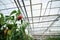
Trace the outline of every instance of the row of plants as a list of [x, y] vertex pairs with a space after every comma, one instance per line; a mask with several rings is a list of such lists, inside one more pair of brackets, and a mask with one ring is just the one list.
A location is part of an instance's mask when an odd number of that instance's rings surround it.
[[55, 35], [54, 37], [50, 36], [52, 37], [48, 37], [44, 40], [60, 40], [60, 37], [56, 37]]
[[[18, 10], [14, 10], [9, 14], [11, 15], [5, 16], [3, 15], [5, 14], [0, 13], [0, 40], [33, 40], [33, 39], [29, 34], [27, 35], [25, 31], [26, 28], [29, 24], [29, 22], [27, 22], [23, 21], [23, 15], [22, 17], [21, 13], [19, 9]], [[20, 23], [22, 24], [15, 23], [18, 21]], [[18, 29], [18, 27], [19, 27], [19, 28]]]
[[60, 40], [60, 38], [49, 38], [46, 40]]

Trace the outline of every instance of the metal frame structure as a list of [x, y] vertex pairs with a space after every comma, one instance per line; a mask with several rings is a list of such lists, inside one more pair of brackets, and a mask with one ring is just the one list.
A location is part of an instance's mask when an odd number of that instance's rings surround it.
[[[48, 26], [50, 27], [46, 27], [48, 28], [42, 33], [42, 35], [54, 24], [56, 19], [58, 19], [60, 16], [59, 16]], [[55, 2], [53, 1], [49, 1], [47, 4], [48, 7], [49, 2], [51, 2], [50, 6], [50, 10], [51, 8], [52, 2]], [[44, 14], [45, 14], [47, 7], [46, 7]], [[57, 13], [59, 14], [59, 10], [60, 11], [59, 9]], [[50, 14], [50, 11], [49, 12]]]
[[[17, 9], [21, 9], [22, 12], [27, 20], [28, 20], [29, 23], [32, 24], [32, 28], [31, 28], [31, 25], [30, 25], [30, 28], [29, 28], [31, 31], [30, 32], [32, 31], [32, 32], [35, 32], [33, 31], [34, 29], [38, 29], [38, 28], [46, 28], [46, 30], [38, 30], [38, 31], [44, 31], [42, 33], [41, 36], [44, 36], [45, 32], [49, 30], [50, 27], [60, 27], [60, 26], [52, 26], [56, 22], [59, 21], [59, 18], [60, 18], [60, 14], [59, 15], [60, 7], [51, 7], [51, 6], [53, 2], [59, 1], [59, 0], [52, 0], [52, 1], [49, 1], [47, 2], [46, 8], [43, 8], [43, 3], [36, 3], [36, 4], [32, 4], [32, 0], [29, 0], [29, 2], [30, 4], [29, 5], [25, 5], [25, 3], [24, 0], [21, 0], [22, 3], [23, 4], [23, 6], [21, 6], [20, 1], [19, 0], [14, 0], [14, 2], [11, 1], [11, 3], [16, 4], [16, 7], [6, 8], [5, 9], [0, 9], [0, 11], [3, 11], [4, 10], [14, 9], [17, 8]], [[35, 6], [35, 5], [41, 5], [40, 9], [35, 9], [35, 10], [39, 10], [40, 11], [39, 16], [33, 16], [33, 12], [34, 10], [32, 9], [32, 6]], [[51, 24], [49, 26], [46, 27], [34, 27], [34, 24], [38, 23], [39, 24], [39, 23], [51, 22]], [[52, 17], [53, 16], [56, 17], [54, 20], [48, 20], [48, 21], [41, 21], [41, 18], [42, 18], [42, 20], [44, 19], [43, 17], [46, 17], [47, 18], [47, 17]], [[50, 15], [51, 9], [56, 9], [56, 8], [59, 8], [59, 10], [58, 11], [57, 14], [54, 14], [54, 15]], [[34, 22], [33, 18], [39, 18], [39, 22]], [[31, 12], [31, 17], [29, 17], [27, 12], [29, 11]], [[45, 15], [47, 11], [47, 9], [49, 9], [49, 13], [48, 13], [49, 15]], [[5, 4], [0, 0], [1, 3], [2, 3], [2, 5], [4, 5], [6, 7], [7, 4]], [[30, 10], [27, 11], [26, 7], [28, 7], [28, 6], [30, 7]], [[43, 15], [41, 15], [42, 14], [42, 10], [44, 10], [44, 14]], [[50, 2], [51, 3], [49, 8], [48, 8]], [[32, 21], [32, 23], [30, 23], [30, 20]], [[32, 18], [31, 20], [30, 18]], [[22, 8], [22, 7], [24, 7]], [[24, 8], [24, 10], [23, 9]], [[30, 20], [29, 20], [30, 19]], [[33, 30], [32, 29], [33, 29]], [[37, 32], [37, 31], [36, 32]]]

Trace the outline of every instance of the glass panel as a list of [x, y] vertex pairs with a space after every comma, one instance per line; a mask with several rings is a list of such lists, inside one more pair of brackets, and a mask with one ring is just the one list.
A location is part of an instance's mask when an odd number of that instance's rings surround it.
[[26, 6], [27, 13], [29, 10], [30, 12], [30, 6]]
[[[58, 14], [58, 10], [59, 10], [59, 8], [49, 9], [46, 10], [46, 13], [45, 10], [42, 10], [42, 12], [41, 15], [53, 15], [53, 14]], [[44, 13], [45, 12], [45, 13]], [[50, 13], [49, 13], [50, 12]]]
[[[42, 4], [43, 4], [42, 8], [46, 8], [48, 1], [51, 1], [49, 0], [45, 1], [47, 0], [42, 0]], [[49, 5], [49, 4], [48, 3], [48, 5]]]
[[41, 7], [40, 3], [39, 5], [36, 5], [32, 6], [32, 10], [40, 9]]
[[44, 23], [36, 23], [34, 24], [34, 28], [39, 28], [37, 27], [41, 28], [50, 27], [48, 26], [52, 23], [50, 22], [46, 22]]
[[36, 31], [40, 31], [38, 30], [43, 31], [47, 29], [48, 28], [40, 28], [36, 29], [36, 28], [32, 30]]
[[50, 13], [49, 14], [50, 9], [47, 9], [45, 14], [42, 15], [49, 15]]
[[41, 3], [41, 0], [36, 0], [38, 1], [34, 0], [30, 0], [32, 1], [32, 4]]
[[2, 5], [1, 1], [0, 4], [1, 5]]
[[17, 8], [14, 9], [12, 9], [0, 11], [5, 15], [9, 15], [11, 12], [12, 11], [16, 9], [17, 11]]
[[56, 2], [52, 2], [52, 7], [60, 7], [60, 1], [54, 1]]
[[52, 3], [51, 2], [47, 3], [49, 5], [47, 6], [46, 4], [47, 8], [49, 8], [51, 7], [52, 9]]
[[[32, 0], [32, 11], [33, 13], [32, 14], [33, 14], [33, 17], [35, 17], [35, 16], [40, 16], [40, 8], [41, 8], [41, 4], [40, 3], [42, 3], [42, 13], [41, 13], [41, 16], [44, 16], [44, 15], [55, 15], [55, 14], [60, 14], [60, 11], [59, 11], [59, 13], [58, 13], [58, 10], [60, 10], [58, 7], [60, 7], [59, 3], [60, 4], [60, 1], [54, 1], [52, 2], [52, 5], [51, 5], [51, 2], [48, 1], [51, 1], [51, 0]], [[39, 34], [39, 33], [42, 33], [46, 28], [49, 27], [52, 22], [51, 20], [55, 20], [57, 16], [37, 17], [36, 18], [33, 18], [33, 22], [34, 22], [34, 24], [32, 24], [32, 15], [31, 15], [31, 9], [30, 6], [26, 6], [26, 5], [30, 5], [30, 0], [24, 0], [25, 3], [26, 9], [27, 10], [28, 17], [31, 17], [31, 18], [29, 18], [29, 22], [30, 22], [30, 27], [29, 27], [31, 30], [30, 31], [35, 34], [37, 34], [38, 33]], [[0, 12], [2, 12], [4, 15], [9, 15], [11, 13], [12, 10], [17, 10], [17, 8], [16, 8], [16, 4], [14, 3], [14, 0], [5, 0], [3, 1], [3, 0], [0, 0]], [[60, 24], [59, 23], [60, 23], [60, 18], [58, 18], [58, 21], [55, 22], [52, 26], [47, 30], [46, 33], [49, 33], [49, 32], [51, 33], [56, 31], [60, 31]], [[23, 8], [23, 5], [21, 0], [18, 1], [20, 2], [21, 5], [25, 15], [26, 15], [24, 8]], [[47, 10], [46, 10], [46, 13], [44, 14], [46, 6], [47, 6]], [[50, 9], [50, 5], [51, 5], [51, 9]], [[22, 14], [24, 13], [21, 11]], [[54, 26], [57, 26], [57, 27], [54, 27]], [[48, 2], [50, 3], [48, 4]], [[34, 3], [35, 5], [33, 5]], [[49, 5], [47, 6], [47, 4]], [[49, 13], [49, 11], [51, 12]], [[41, 19], [39, 20], [39, 18]], [[10, 8], [12, 8], [10, 9]], [[2, 1], [2, 2], [1, 1]], [[37, 4], [37, 5], [36, 5]], [[9, 9], [8, 8], [9, 8]], [[25, 17], [25, 16], [24, 16]], [[34, 25], [34, 26], [33, 26]]]
[[21, 5], [22, 7], [23, 5], [21, 0], [19, 1]]
[[28, 17], [31, 17], [31, 11], [27, 11]]
[[56, 14], [60, 14], [58, 12], [59, 8], [55, 8], [57, 9], [51, 9], [50, 14], [51, 15]]
[[51, 26], [53, 27], [49, 28], [50, 29], [60, 29], [60, 27], [56, 26], [56, 27]]
[[32, 31], [31, 34], [34, 35], [38, 34], [39, 35], [40, 34], [41, 36], [42, 32], [43, 31], [38, 32], [40, 31]]
[[53, 22], [42, 22], [44, 23], [39, 23], [39, 27], [49, 27], [49, 25]]
[[60, 8], [59, 10], [59, 15], [60, 13]]
[[32, 18], [29, 18], [29, 22], [32, 23]]
[[39, 27], [39, 23], [35, 23], [34, 26], [35, 27]]
[[31, 28], [34, 27], [32, 25], [34, 24], [30, 24]]
[[51, 14], [49, 13], [50, 9], [46, 9], [46, 12], [45, 9], [42, 9], [41, 17], [42, 16]]
[[39, 22], [39, 18], [33, 18], [33, 22]]
[[41, 17], [41, 21], [52, 21], [56, 19], [58, 17], [56, 16], [49, 16], [47, 17]]
[[4, 4], [12, 3], [11, 2], [10, 0], [3, 0], [5, 1], [1, 0]]
[[7, 8], [12, 8], [13, 6], [13, 8], [17, 6], [13, 4], [9, 4], [11, 5], [6, 5]]
[[0, 10], [5, 9], [3, 8], [7, 8], [3, 5], [1, 5], [0, 8]]
[[32, 29], [33, 26], [32, 25], [34, 24], [30, 24], [30, 26], [26, 28], [29, 28], [29, 31], [32, 31], [33, 27]]
[[57, 21], [51, 26], [60, 26], [60, 20], [58, 21]]
[[43, 16], [45, 11], [45, 9], [42, 9], [41, 16]]
[[12, 2], [14, 2], [14, 0], [9, 0]]
[[40, 10], [35, 10], [37, 11], [33, 11], [33, 16], [40, 16]]
[[58, 28], [54, 29], [49, 29], [53, 32], [59, 32], [60, 30], [60, 28], [56, 29]]
[[28, 0], [24, 1], [25, 3], [25, 5], [30, 5], [30, 1]]
[[51, 0], [54, 1], [60, 1], [60, 0]]

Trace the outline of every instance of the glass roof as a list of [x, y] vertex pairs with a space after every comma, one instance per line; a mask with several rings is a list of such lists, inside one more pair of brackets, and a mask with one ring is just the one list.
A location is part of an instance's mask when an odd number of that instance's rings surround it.
[[[21, 10], [22, 14], [26, 14], [22, 16], [25, 16], [23, 17], [27, 16], [29, 20], [30, 24], [30, 28], [29, 26], [30, 32], [32, 34], [38, 34], [36, 33], [40, 34], [40, 32], [43, 36], [44, 33], [51, 33], [60, 31], [60, 4], [59, 6], [60, 2], [59, 0], [51, 0], [53, 1], [49, 0], [23, 0], [24, 1], [24, 5], [22, 1], [22, 0], [19, 0], [19, 2], [18, 4], [18, 1], [16, 0], [15, 1], [17, 1], [18, 5], [19, 5], [20, 2], [21, 7], [20, 6], [18, 7], [22, 8]], [[5, 15], [9, 15], [12, 10], [17, 10], [18, 9], [15, 3], [14, 0], [0, 0], [0, 12], [1, 12]], [[24, 8], [24, 6], [25, 6], [25, 7]], [[25, 9], [26, 9], [26, 10], [25, 11]], [[23, 10], [23, 11], [22, 12], [22, 10]]]

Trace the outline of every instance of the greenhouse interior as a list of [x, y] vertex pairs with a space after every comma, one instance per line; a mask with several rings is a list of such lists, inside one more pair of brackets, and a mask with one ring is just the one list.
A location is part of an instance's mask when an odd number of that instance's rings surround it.
[[0, 40], [60, 40], [60, 0], [0, 0]]

